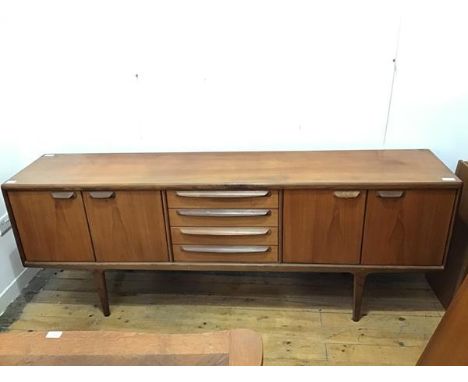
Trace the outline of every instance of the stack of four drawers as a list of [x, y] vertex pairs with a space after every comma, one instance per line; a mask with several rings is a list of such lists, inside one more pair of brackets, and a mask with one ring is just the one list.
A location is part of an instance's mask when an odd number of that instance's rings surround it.
[[278, 232], [279, 200], [278, 191], [259, 190], [221, 191], [167, 191], [167, 197], [173, 249], [174, 261], [193, 262], [278, 262]]

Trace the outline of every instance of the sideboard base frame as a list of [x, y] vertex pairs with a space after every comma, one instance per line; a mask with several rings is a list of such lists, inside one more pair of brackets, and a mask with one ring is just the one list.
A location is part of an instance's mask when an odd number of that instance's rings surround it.
[[361, 317], [361, 311], [364, 288], [367, 277], [370, 273], [377, 273], [420, 272], [425, 272], [442, 270], [444, 266], [413, 266], [409, 267], [399, 266], [340, 266], [321, 264], [312, 265], [308, 264], [257, 264], [213, 263], [105, 263], [48, 263], [24, 262], [24, 266], [31, 267], [85, 270], [93, 272], [97, 290], [104, 316], [110, 316], [110, 311], [108, 293], [106, 282], [105, 273], [108, 270], [150, 270], [207, 271], [242, 271], [253, 272], [257, 271], [268, 272], [294, 272], [351, 273], [353, 276], [353, 288], [352, 317], [353, 321], [359, 321]]

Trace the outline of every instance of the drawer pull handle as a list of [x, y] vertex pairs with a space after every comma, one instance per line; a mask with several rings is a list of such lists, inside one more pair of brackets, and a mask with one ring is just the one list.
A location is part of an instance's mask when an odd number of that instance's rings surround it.
[[96, 199], [110, 199], [115, 197], [115, 192], [111, 191], [94, 191], [89, 193], [91, 198]]
[[181, 247], [183, 251], [188, 252], [201, 253], [205, 253], [234, 254], [265, 253], [271, 250], [269, 246], [213, 246], [191, 245], [185, 245]]
[[245, 198], [262, 197], [267, 196], [271, 193], [266, 190], [258, 190], [253, 191], [176, 191], [176, 195], [180, 197], [201, 198]]
[[55, 199], [72, 199], [76, 196], [75, 193], [76, 192], [52, 192], [52, 197]]
[[345, 199], [352, 199], [356, 198], [360, 195], [360, 191], [335, 191], [334, 194], [335, 197]]
[[208, 236], [260, 236], [269, 234], [272, 231], [268, 228], [239, 228], [235, 227], [231, 228], [209, 228], [198, 227], [196, 228], [180, 228], [180, 232], [185, 235]]
[[377, 191], [377, 193], [378, 197], [383, 198], [399, 198], [403, 196], [404, 195], [404, 191], [398, 190], [394, 191], [392, 190], [390, 191]]
[[203, 217], [245, 217], [266, 216], [271, 214], [271, 210], [267, 209], [178, 209], [177, 214], [182, 216]]

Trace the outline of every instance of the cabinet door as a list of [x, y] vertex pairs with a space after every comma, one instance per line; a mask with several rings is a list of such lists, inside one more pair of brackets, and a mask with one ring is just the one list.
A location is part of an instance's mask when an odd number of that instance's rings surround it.
[[84, 199], [97, 262], [147, 262], [168, 261], [168, 256], [161, 193], [157, 191], [98, 191], [84, 193]]
[[10, 191], [8, 194], [26, 260], [33, 262], [84, 262], [95, 261], [81, 194], [80, 192]]
[[400, 265], [404, 266], [441, 265], [443, 261], [456, 194], [455, 190], [408, 190], [404, 191], [369, 191], [367, 207], [363, 246], [362, 263], [368, 265]]
[[360, 260], [360, 255], [366, 192], [361, 190], [351, 191], [316, 190], [286, 190], [284, 194], [283, 233], [283, 263], [315, 263], [338, 264], [357, 264]]

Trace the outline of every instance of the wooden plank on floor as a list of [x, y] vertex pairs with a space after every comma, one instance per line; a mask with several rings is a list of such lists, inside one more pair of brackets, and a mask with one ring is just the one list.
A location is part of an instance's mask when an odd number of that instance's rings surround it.
[[319, 340], [318, 336], [310, 332], [305, 331], [301, 333], [290, 333], [286, 332], [282, 333], [261, 333], [264, 343], [264, 365], [278, 365], [282, 364], [293, 365], [310, 365], [318, 361], [325, 361], [327, 358], [325, 345]]
[[22, 318], [16, 321], [9, 326], [8, 330], [43, 330], [52, 331], [59, 330], [57, 331], [76, 330], [92, 330], [96, 323], [96, 318], [90, 318], [86, 319], [82, 318], [69, 318], [65, 319], [62, 317], [40, 316], [35, 316], [37, 317]]
[[429, 339], [430, 334], [436, 329], [441, 317], [425, 316], [401, 315], [375, 315], [363, 317], [359, 322], [350, 322], [349, 315], [334, 313], [321, 313], [321, 319], [322, 325], [323, 341], [328, 344], [365, 344], [374, 345], [397, 346], [401, 347], [410, 346], [424, 347]]
[[357, 365], [397, 365], [406, 366], [415, 365], [424, 347], [417, 346], [411, 347], [386, 346], [378, 345], [373, 345], [333, 344], [326, 344], [328, 359], [330, 365], [338, 364]]

